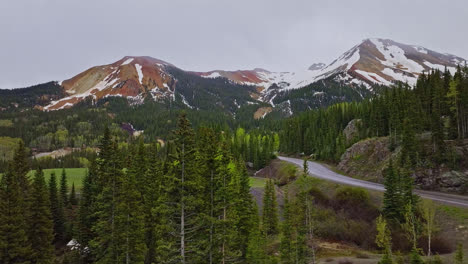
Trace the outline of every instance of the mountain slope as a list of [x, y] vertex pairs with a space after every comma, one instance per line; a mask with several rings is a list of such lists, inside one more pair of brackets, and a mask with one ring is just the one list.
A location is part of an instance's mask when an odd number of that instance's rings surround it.
[[340, 75], [336, 81], [343, 81], [347, 84], [362, 84], [370, 88], [373, 84], [384, 85], [390, 85], [396, 81], [406, 82], [410, 85], [414, 85], [419, 75], [423, 72], [427, 72], [434, 68], [442, 70], [446, 67], [453, 72], [458, 65], [466, 63], [465, 59], [453, 55], [436, 52], [420, 46], [403, 44], [387, 39], [366, 39], [343, 54], [331, 63], [326, 66], [322, 63], [314, 64], [306, 70], [297, 72], [271, 72], [260, 69], [237, 71], [213, 71], [205, 73], [196, 73], [207, 78], [224, 77], [238, 83], [260, 86], [265, 90], [275, 83], [283, 89], [293, 89], [300, 88], [332, 76]]
[[[334, 102], [353, 100], [364, 97], [373, 92], [375, 85], [388, 86], [399, 80], [413, 86], [420, 74], [435, 69], [455, 71], [457, 65], [466, 63], [464, 59], [453, 55], [440, 53], [418, 46], [404, 44], [386, 39], [365, 39], [359, 44], [344, 53], [330, 64], [317, 63], [302, 71], [294, 72], [272, 72], [262, 69], [230, 71], [219, 70], [203, 72], [184, 71], [167, 62], [149, 57], [125, 57], [111, 64], [93, 67], [61, 83], [68, 96], [52, 102], [43, 109], [48, 110], [56, 110], [72, 106], [90, 96], [94, 101], [111, 96], [125, 97], [132, 103], [142, 103], [144, 98], [149, 97], [157, 101], [179, 100], [189, 107], [201, 108], [206, 105], [195, 105], [189, 101], [204, 101], [209, 105], [203, 98], [194, 99], [203, 95], [218, 101], [225, 92], [220, 86], [234, 85], [242, 95], [230, 102], [239, 106], [248, 103], [269, 103], [272, 107], [293, 99], [293, 105], [308, 102], [305, 106], [298, 107], [288, 104], [291, 109], [303, 109], [319, 107]], [[171, 72], [183, 73], [185, 79], [183, 93], [177, 94], [178, 80]], [[196, 93], [190, 92], [188, 88], [191, 82], [203, 84]], [[222, 78], [230, 81], [223, 83], [215, 80]], [[225, 105], [227, 101], [223, 99], [222, 106], [233, 110]], [[217, 86], [214, 90], [208, 91], [211, 86]], [[225, 91], [231, 95], [230, 87]], [[300, 88], [301, 92], [291, 92]], [[202, 77], [208, 81], [196, 79]], [[294, 98], [290, 98], [290, 94], [294, 94]], [[250, 96], [246, 99], [245, 94]], [[197, 80], [187, 80], [193, 78]]]
[[53, 102], [44, 108], [47, 110], [56, 110], [71, 106], [90, 96], [94, 100], [98, 100], [108, 96], [121, 96], [138, 102], [142, 102], [143, 96], [150, 95], [155, 99], [165, 99], [173, 94], [175, 87], [175, 80], [167, 71], [167, 67], [176, 67], [171, 64], [151, 57], [129, 57], [127, 56], [111, 64], [93, 67], [69, 79], [62, 82], [62, 86], [69, 96]]

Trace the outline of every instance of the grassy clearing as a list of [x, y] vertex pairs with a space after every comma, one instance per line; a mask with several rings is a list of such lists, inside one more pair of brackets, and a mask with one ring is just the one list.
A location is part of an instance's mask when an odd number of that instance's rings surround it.
[[13, 127], [13, 122], [11, 120], [7, 119], [0, 119], [0, 127]]
[[[81, 189], [82, 187], [83, 179], [87, 173], [87, 169], [85, 168], [65, 168], [66, 173], [67, 177], [67, 182], [70, 189], [72, 185], [73, 182], [77, 191]], [[62, 168], [56, 168], [54, 169], [44, 169], [44, 175], [47, 182], [48, 182], [53, 171], [54, 172], [55, 172], [57, 178], [57, 182], [59, 183], [62, 172]], [[29, 177], [33, 177], [35, 171], [33, 170], [28, 173]]]
[[250, 184], [251, 188], [264, 188], [265, 185], [267, 180], [266, 178], [252, 177], [250, 177]]
[[455, 207], [444, 205], [440, 205], [438, 209], [444, 212], [452, 218], [459, 222], [461, 224], [468, 224], [468, 210], [467, 210], [463, 208]]

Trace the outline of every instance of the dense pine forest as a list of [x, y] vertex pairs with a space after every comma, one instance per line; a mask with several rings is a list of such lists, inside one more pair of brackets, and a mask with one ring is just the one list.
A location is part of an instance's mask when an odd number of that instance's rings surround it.
[[171, 134], [171, 139], [163, 146], [156, 143], [148, 145], [141, 140], [122, 146], [107, 128], [100, 142], [100, 152], [96, 159], [92, 161], [78, 201], [73, 187], [72, 192], [67, 192], [66, 173], [62, 174], [59, 188], [55, 174], [51, 176], [47, 186], [42, 170], [37, 169], [32, 181], [26, 176], [30, 168], [24, 145], [20, 143], [14, 157], [1, 181], [0, 220], [0, 259], [2, 263], [54, 263], [55, 249], [59, 250], [72, 239], [74, 250], [62, 256], [64, 263], [202, 263], [249, 262], [254, 259], [266, 259], [258, 242], [262, 240], [256, 206], [251, 197], [248, 177], [243, 157], [252, 158], [254, 166], [262, 166], [269, 161], [278, 145], [273, 135], [247, 134], [240, 128], [233, 138], [208, 128], [201, 128], [195, 132], [184, 114], [178, 121], [177, 127]]
[[[239, 129], [232, 135], [204, 127], [195, 130], [183, 114], [164, 146], [156, 142], [146, 143], [140, 138], [124, 144], [106, 128], [99, 144], [99, 154], [92, 160], [79, 195], [67, 183], [67, 176], [64, 169], [60, 176], [52, 174], [47, 183], [39, 166], [31, 180], [27, 176], [31, 162], [21, 141], [0, 183], [0, 263], [317, 263], [317, 237], [350, 241], [369, 249], [382, 249], [382, 263], [393, 263], [393, 248], [409, 253], [409, 263], [423, 263], [421, 250], [422, 246], [431, 254], [431, 236], [435, 236], [437, 225], [433, 222], [436, 208], [433, 203], [422, 200], [413, 193], [413, 186], [408, 167], [390, 166], [387, 171], [382, 209], [377, 208], [370, 200], [368, 192], [358, 188], [344, 187], [337, 190], [333, 197], [328, 198], [307, 175], [308, 170], [306, 161], [294, 184], [288, 185], [284, 191], [281, 208], [278, 204], [277, 181], [267, 180], [262, 197], [262, 207], [260, 211], [250, 192], [251, 188], [246, 166], [262, 168], [269, 163], [280, 144], [277, 134], [262, 134]], [[439, 241], [432, 249], [436, 252], [445, 252]], [[463, 261], [462, 248], [458, 248], [457, 258]], [[437, 256], [434, 263], [441, 263]]]
[[[457, 160], [448, 141], [462, 140], [468, 138], [468, 68], [458, 67], [457, 72], [452, 76], [449, 71], [442, 72], [437, 70], [421, 75], [414, 89], [401, 83], [359, 103], [340, 103], [324, 109], [306, 112], [294, 118], [285, 121], [279, 134], [281, 143], [280, 150], [287, 153], [303, 153], [307, 155], [313, 154], [319, 159], [333, 161], [338, 161], [345, 150], [352, 144], [364, 138], [390, 136], [390, 149], [402, 146], [402, 157], [409, 160], [412, 165], [432, 163], [437, 164], [445, 162], [456, 166]], [[359, 119], [359, 134], [347, 143], [343, 134], [343, 130], [352, 119]], [[431, 147], [431, 151], [424, 151], [418, 139], [425, 133], [429, 134]]]

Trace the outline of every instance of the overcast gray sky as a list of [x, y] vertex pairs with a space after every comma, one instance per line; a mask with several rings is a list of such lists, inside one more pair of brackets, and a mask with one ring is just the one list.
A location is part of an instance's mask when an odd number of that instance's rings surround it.
[[0, 0], [0, 88], [22, 87], [52, 80], [67, 79], [92, 66], [111, 63], [126, 55], [146, 55], [165, 60], [183, 69], [196, 71], [249, 69], [259, 67], [274, 71], [288, 71], [306, 68], [316, 62], [328, 63], [364, 39], [372, 37], [388, 38], [407, 44], [417, 44], [436, 51], [445, 52], [468, 58], [468, 0], [439, 1], [431, 0], [355, 0], [351, 1], [315, 0], [166, 0]]

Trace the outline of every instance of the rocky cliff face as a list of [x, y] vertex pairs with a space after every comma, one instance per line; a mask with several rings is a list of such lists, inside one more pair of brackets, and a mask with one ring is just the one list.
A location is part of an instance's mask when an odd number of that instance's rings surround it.
[[388, 147], [389, 139], [385, 136], [380, 138], [373, 138], [360, 141], [348, 148], [342, 156], [337, 168], [350, 176], [376, 182], [383, 182], [383, 171], [388, 165], [390, 158], [397, 156], [398, 150], [393, 153], [389, 151]]
[[[384, 177], [384, 169], [388, 166], [390, 159], [394, 160], [398, 160], [400, 148], [395, 149], [392, 153], [388, 148], [389, 141], [388, 137], [366, 139], [358, 142], [349, 147], [342, 156], [337, 168], [341, 171], [350, 176], [370, 181], [383, 183]], [[419, 165], [414, 171], [413, 176], [415, 180], [415, 184], [421, 189], [460, 193], [468, 193], [468, 139], [463, 142], [447, 141], [447, 145], [453, 149], [458, 159], [455, 168], [451, 168], [446, 164], [442, 164], [438, 166]]]

